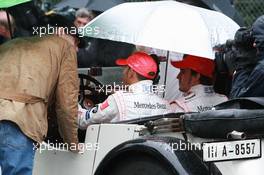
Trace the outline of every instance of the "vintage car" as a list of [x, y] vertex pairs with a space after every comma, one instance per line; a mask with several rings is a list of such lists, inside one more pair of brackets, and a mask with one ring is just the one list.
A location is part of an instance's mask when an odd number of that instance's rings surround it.
[[[136, 175], [140, 174], [147, 175], [174, 175], [179, 174], [202, 175], [208, 174], [241, 175], [246, 175], [251, 174], [258, 175], [262, 175], [264, 159], [262, 155], [264, 126], [264, 98], [247, 98], [232, 100], [216, 106], [214, 110], [200, 113], [175, 113], [158, 116], [151, 116], [129, 121], [123, 121], [118, 123], [100, 124], [96, 124], [89, 126], [85, 132], [80, 131], [80, 137], [81, 143], [78, 145], [68, 145], [61, 142], [58, 136], [51, 131], [51, 136], [37, 148], [36, 155], [35, 154], [33, 175], [56, 175], [60, 174], [69, 175], [75, 174], [82, 175]], [[88, 108], [99, 102], [102, 102], [107, 96], [103, 93], [98, 92], [98, 87], [114, 82], [118, 82], [122, 69], [115, 67], [104, 67], [106, 68], [79, 69], [81, 82], [80, 89], [80, 102], [83, 106]], [[161, 63], [161, 72], [162, 76], [160, 82], [166, 81], [165, 67], [165, 63]], [[178, 132], [175, 128], [178, 124], [179, 119], [183, 120], [184, 132]], [[73, 146], [77, 146], [82, 150], [78, 153], [73, 153], [68, 150]]]
[[[198, 175], [211, 174], [237, 175], [262, 174], [262, 166], [264, 159], [262, 155], [263, 141], [262, 136], [264, 129], [264, 98], [247, 98], [231, 100], [219, 105], [215, 106], [214, 110], [200, 113], [175, 113], [158, 116], [153, 116], [115, 123], [90, 125], [81, 137], [83, 142], [78, 145], [81, 149], [80, 153], [73, 153], [69, 151], [70, 145], [52, 141], [43, 142], [37, 151], [35, 157], [33, 174], [38, 175], [77, 174], [82, 175], [134, 175], [139, 174], [150, 175], [154, 174], [161, 175], [188, 174]], [[116, 67], [114, 68], [106, 68], [93, 70], [89, 69], [80, 69], [81, 87], [84, 98], [88, 97], [93, 100], [93, 93], [96, 93], [96, 86], [100, 84], [98, 80], [105, 83], [109, 83], [109, 78], [97, 77], [97, 80], [85, 74], [87, 72], [97, 72], [98, 75], [116, 71], [115, 75], [121, 75], [121, 69]], [[179, 118], [183, 118], [184, 124], [185, 132], [177, 132], [177, 127]], [[91, 100], [83, 99], [84, 105], [91, 104]], [[103, 100], [105, 96], [101, 94], [99, 101]]]
[[[244, 175], [251, 174], [262, 174], [262, 165], [264, 161], [262, 156], [263, 140], [262, 138], [264, 121], [263, 99], [245, 99], [232, 102], [230, 109], [220, 109], [213, 111], [186, 114], [180, 113], [156, 116], [118, 123], [90, 125], [87, 129], [85, 139], [80, 153], [75, 153], [69, 152], [69, 145], [49, 143], [43, 143], [36, 153], [34, 165], [34, 174], [39, 175], [75, 174], [117, 175], [121, 175], [126, 174], [131, 175], [142, 174], [147, 175], [153, 174], [162, 175], [185, 174], [203, 175], [206, 174]], [[175, 132], [175, 126], [180, 116], [184, 119], [184, 125], [186, 132]], [[234, 104], [242, 106], [247, 105], [254, 106], [259, 109], [235, 109]]]

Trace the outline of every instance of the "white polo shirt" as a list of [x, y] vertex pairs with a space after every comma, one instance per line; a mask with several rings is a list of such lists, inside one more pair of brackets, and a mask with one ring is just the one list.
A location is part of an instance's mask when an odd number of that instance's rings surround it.
[[99, 104], [95, 107], [88, 113], [84, 110], [79, 110], [79, 113], [83, 113], [78, 116], [79, 126], [81, 129], [85, 129], [89, 125], [93, 123], [111, 122], [129, 120], [144, 117], [164, 114], [172, 112], [171, 107], [167, 101], [163, 99], [156, 95], [153, 91], [152, 80], [144, 80], [133, 84], [129, 86], [129, 91], [120, 91], [116, 92], [108, 97], [104, 102]]
[[212, 86], [207, 86], [199, 84], [200, 85], [193, 86], [188, 93], [184, 95], [184, 97], [178, 99], [170, 103], [172, 108], [174, 112], [201, 112], [209, 110], [211, 110], [213, 106], [226, 101], [229, 99], [224, 95], [222, 95], [214, 92], [214, 90]]

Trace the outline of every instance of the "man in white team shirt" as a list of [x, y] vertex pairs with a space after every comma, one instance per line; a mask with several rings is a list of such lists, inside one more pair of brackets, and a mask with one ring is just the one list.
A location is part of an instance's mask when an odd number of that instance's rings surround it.
[[201, 112], [211, 110], [213, 106], [228, 100], [226, 96], [215, 93], [212, 85], [213, 83], [213, 74], [215, 65], [213, 60], [196, 56], [190, 55], [185, 55], [181, 61], [172, 61], [171, 64], [175, 67], [181, 69], [177, 77], [179, 81], [179, 90], [183, 92], [183, 97], [171, 102], [172, 107], [174, 112]]
[[120, 59], [116, 60], [116, 64], [121, 66], [125, 66], [123, 73], [123, 81], [129, 88], [125, 91], [118, 91], [108, 97], [104, 102], [99, 104], [95, 107], [88, 111], [83, 109], [79, 107], [78, 123], [81, 129], [85, 129], [91, 124], [95, 123], [120, 121], [134, 119], [142, 117], [165, 114], [171, 112], [169, 103], [155, 94], [153, 91], [156, 88], [153, 88], [152, 81], [156, 76], [157, 72], [157, 65], [153, 58], [147, 54], [143, 52], [136, 52], [130, 56], [126, 59]]

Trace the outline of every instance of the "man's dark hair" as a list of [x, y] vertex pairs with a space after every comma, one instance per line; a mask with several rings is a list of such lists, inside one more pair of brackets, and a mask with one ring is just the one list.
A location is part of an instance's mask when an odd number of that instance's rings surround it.
[[154, 85], [159, 83], [160, 78], [160, 74], [159, 76], [160, 71], [159, 67], [160, 63], [159, 57], [155, 54], [152, 54], [150, 55], [156, 63], [157, 65], [157, 71], [156, 75], [153, 79], [153, 83]]
[[136, 72], [137, 76], [137, 77], [139, 81], [148, 80], [153, 80], [148, 78], [147, 78], [137, 73]]
[[150, 79], [145, 77], [134, 71], [132, 68], [128, 67], [128, 70], [130, 70], [130, 69], [136, 73], [138, 81], [139, 79], [139, 81], [148, 80], [152, 80]]
[[[200, 84], [205, 85], [213, 85], [213, 79], [205, 76], [201, 74], [200, 75], [200, 80], [199, 78]], [[199, 73], [193, 70], [191, 70], [191, 75], [193, 76], [197, 76], [198, 73], [199, 75]]]

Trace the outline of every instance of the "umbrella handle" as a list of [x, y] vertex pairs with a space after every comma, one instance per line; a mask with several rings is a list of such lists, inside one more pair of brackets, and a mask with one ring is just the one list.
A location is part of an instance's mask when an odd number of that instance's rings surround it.
[[[166, 58], [166, 65], [165, 72], [164, 85], [166, 86], [167, 77], [168, 65], [169, 55], [169, 51], [167, 51]], [[164, 91], [163, 94], [163, 99], [165, 96], [165, 92], [167, 91]]]

